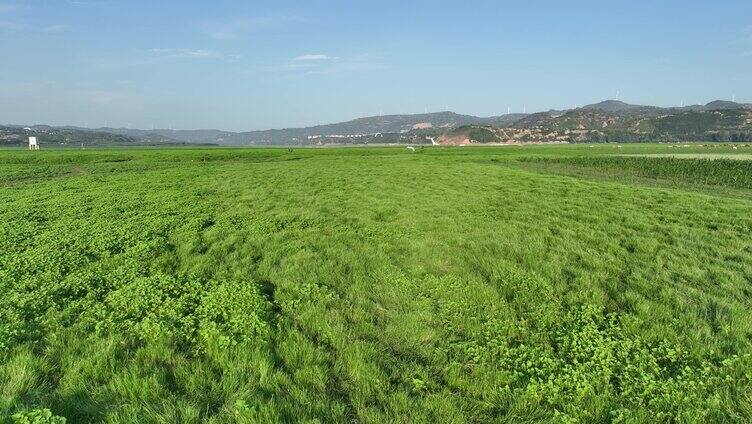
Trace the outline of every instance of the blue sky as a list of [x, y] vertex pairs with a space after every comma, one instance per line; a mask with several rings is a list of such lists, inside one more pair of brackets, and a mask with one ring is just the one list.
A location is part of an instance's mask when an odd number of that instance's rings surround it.
[[623, 101], [666, 106], [704, 102], [720, 98], [752, 102], [752, 1], [632, 1], [628, 2], [578, 1], [503, 2], [499, 1], [236, 1], [0, 0], [0, 123], [33, 123], [160, 128], [251, 130], [335, 122], [368, 115], [447, 110], [484, 116], [515, 112], [579, 106], [619, 95]]

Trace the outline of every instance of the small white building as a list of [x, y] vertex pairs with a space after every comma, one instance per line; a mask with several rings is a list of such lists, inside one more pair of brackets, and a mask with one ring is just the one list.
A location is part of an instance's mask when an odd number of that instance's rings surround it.
[[30, 136], [28, 139], [29, 146], [29, 150], [39, 150], [39, 144], [36, 136]]

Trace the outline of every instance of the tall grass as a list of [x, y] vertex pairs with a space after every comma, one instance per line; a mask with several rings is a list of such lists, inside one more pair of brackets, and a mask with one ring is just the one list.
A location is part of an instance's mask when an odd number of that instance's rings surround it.
[[722, 186], [745, 189], [752, 189], [752, 160], [714, 159], [693, 158], [689, 159], [672, 157], [639, 157], [617, 156], [579, 156], [575, 157], [537, 158], [522, 158], [522, 162], [528, 162], [559, 165], [596, 170], [601, 172], [622, 174], [627, 173], [647, 178], [673, 180], [697, 184], [713, 186]]

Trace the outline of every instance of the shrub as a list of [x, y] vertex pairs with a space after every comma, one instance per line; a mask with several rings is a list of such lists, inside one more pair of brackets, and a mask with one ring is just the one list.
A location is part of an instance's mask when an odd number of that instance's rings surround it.
[[14, 424], [65, 424], [66, 420], [64, 417], [56, 416], [48, 409], [34, 409], [32, 410], [23, 412], [19, 412], [13, 415], [12, 418]]
[[271, 304], [261, 293], [257, 285], [251, 282], [224, 282], [215, 287], [203, 297], [196, 313], [199, 326], [198, 333], [204, 343], [218, 343], [220, 347], [228, 347], [236, 344], [265, 339], [269, 333], [268, 321], [271, 313]]

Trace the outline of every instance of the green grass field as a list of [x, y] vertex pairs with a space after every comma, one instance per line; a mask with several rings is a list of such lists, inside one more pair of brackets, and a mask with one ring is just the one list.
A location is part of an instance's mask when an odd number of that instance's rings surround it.
[[[146, 423], [345, 422], [382, 423], [583, 422], [751, 422], [752, 413], [752, 161], [629, 156], [677, 153], [663, 144], [477, 148], [424, 148], [412, 153], [403, 148], [24, 151], [0, 150], [0, 422], [53, 422], [52, 414], [70, 422]], [[692, 146], [680, 153], [750, 155], [752, 147]]]

